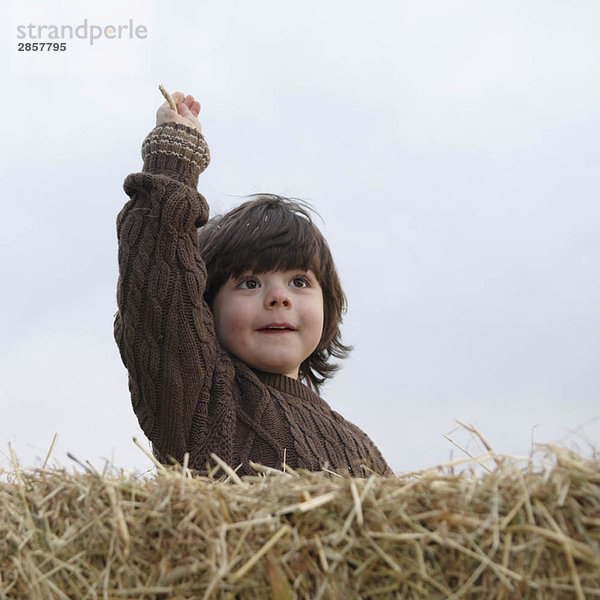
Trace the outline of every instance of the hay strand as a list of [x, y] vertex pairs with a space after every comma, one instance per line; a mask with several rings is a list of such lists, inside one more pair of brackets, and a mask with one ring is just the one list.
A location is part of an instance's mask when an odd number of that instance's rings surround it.
[[172, 97], [162, 84], [159, 84], [159, 89], [162, 94], [168, 103], [170, 108], [176, 112], [177, 112], [177, 109], [174, 101]]

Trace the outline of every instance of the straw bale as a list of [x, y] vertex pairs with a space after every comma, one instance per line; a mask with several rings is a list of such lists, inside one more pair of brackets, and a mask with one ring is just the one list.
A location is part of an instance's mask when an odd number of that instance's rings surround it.
[[279, 471], [256, 465], [257, 475], [238, 478], [231, 468], [222, 476], [192, 476], [188, 468], [174, 467], [142, 479], [123, 474], [55, 469], [4, 472], [0, 478], [0, 599], [225, 599], [429, 599], [567, 599], [600, 598], [600, 463], [554, 447], [543, 468], [495, 457], [495, 466], [482, 474], [470, 470], [457, 474], [448, 466], [396, 477], [347, 478], [325, 472]]

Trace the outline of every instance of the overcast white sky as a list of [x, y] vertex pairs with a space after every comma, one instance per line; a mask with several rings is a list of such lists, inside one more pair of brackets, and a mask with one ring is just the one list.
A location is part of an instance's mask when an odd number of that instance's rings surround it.
[[[600, 439], [599, 365], [600, 153], [600, 6], [597, 2], [347, 1], [203, 0], [175, 3], [107, 0], [92, 7], [74, 0], [58, 2], [13, 1], [3, 29], [2, 160], [1, 246], [0, 451], [6, 454], [10, 442], [25, 467], [42, 461], [56, 431], [60, 436], [52, 456], [68, 466], [67, 452], [102, 467], [106, 458], [119, 468], [145, 470], [150, 463], [130, 439], [142, 435], [130, 405], [125, 371], [112, 336], [117, 271], [116, 216], [126, 199], [121, 183], [127, 174], [141, 169], [140, 147], [162, 101], [157, 85], [194, 94], [202, 103], [201, 119], [213, 161], [198, 185], [216, 213], [226, 211], [251, 193], [268, 192], [305, 198], [319, 211], [350, 302], [343, 333], [356, 351], [322, 394], [331, 406], [368, 433], [397, 472], [421, 469], [448, 460], [453, 447], [443, 436], [460, 420], [475, 424], [499, 453], [528, 454], [532, 441], [575, 445], [587, 455]], [[68, 40], [65, 52], [17, 52], [17, 29], [17, 25], [92, 25], [145, 25], [147, 39]]]

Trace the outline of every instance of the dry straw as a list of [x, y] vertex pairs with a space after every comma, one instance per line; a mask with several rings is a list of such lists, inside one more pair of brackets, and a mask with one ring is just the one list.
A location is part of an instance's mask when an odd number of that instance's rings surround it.
[[0, 488], [0, 599], [181, 599], [371, 599], [391, 598], [414, 599], [569, 599], [600, 598], [600, 464], [564, 449], [545, 447], [547, 465], [542, 468], [492, 454], [494, 466], [480, 475], [471, 470], [456, 475], [449, 466], [397, 477], [344, 478], [327, 473], [296, 472], [287, 467], [281, 472], [255, 464], [256, 476], [240, 478], [227, 464], [215, 468], [225, 475], [193, 476], [186, 466], [160, 470], [144, 480], [121, 474], [100, 473], [87, 464], [83, 473], [62, 469], [14, 470], [2, 473]]
[[170, 108], [176, 112], [177, 112], [176, 104], [175, 103], [172, 97], [162, 84], [159, 84], [159, 89], [169, 105]]

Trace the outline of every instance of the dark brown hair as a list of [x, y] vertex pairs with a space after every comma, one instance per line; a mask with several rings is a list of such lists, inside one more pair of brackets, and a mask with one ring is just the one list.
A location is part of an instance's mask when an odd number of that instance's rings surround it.
[[324, 380], [332, 376], [339, 366], [331, 361], [332, 357], [345, 359], [351, 350], [351, 346], [344, 345], [341, 340], [340, 326], [347, 301], [339, 280], [328, 244], [312, 220], [309, 211], [313, 209], [305, 202], [270, 194], [255, 194], [246, 202], [224, 215], [213, 218], [199, 230], [200, 253], [207, 267], [207, 284], [204, 296], [210, 307], [222, 285], [232, 277], [237, 277], [248, 271], [258, 274], [278, 270], [300, 269], [313, 271], [323, 291], [324, 309], [324, 322], [321, 340], [312, 354], [300, 365], [299, 376], [317, 392]]

